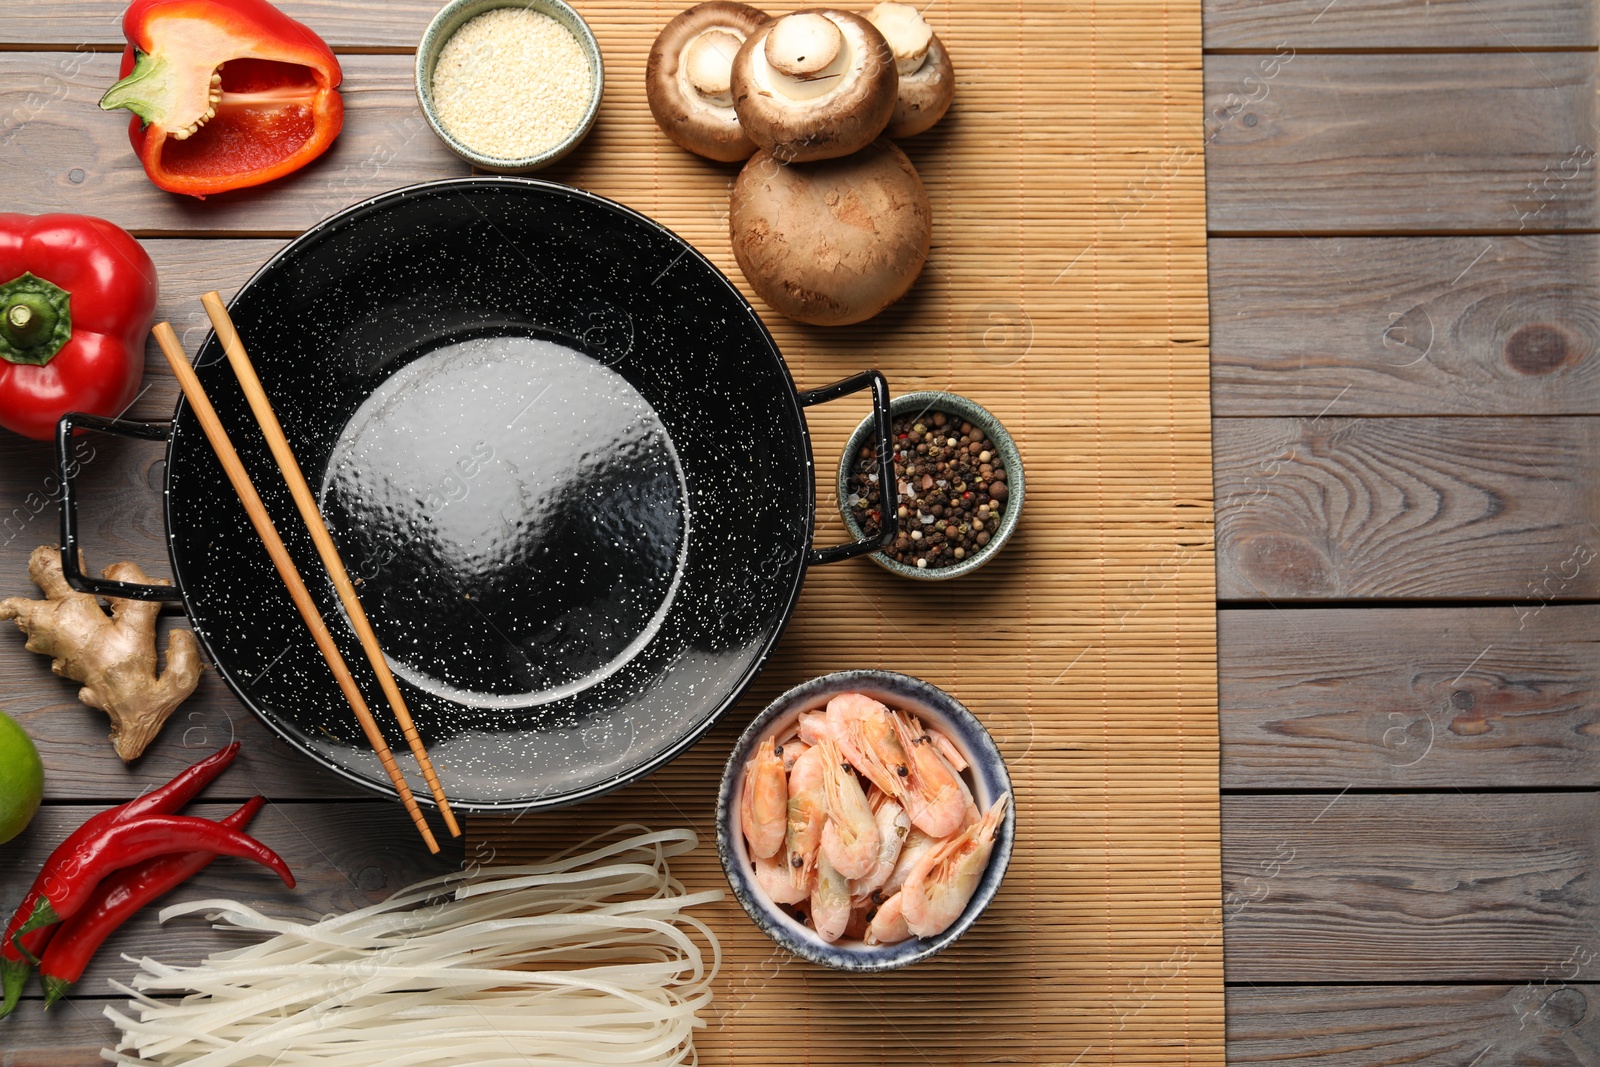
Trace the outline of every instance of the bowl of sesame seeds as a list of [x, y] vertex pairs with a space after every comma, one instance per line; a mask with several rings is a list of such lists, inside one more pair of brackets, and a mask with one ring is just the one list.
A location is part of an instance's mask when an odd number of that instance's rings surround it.
[[857, 427], [841, 456], [837, 485], [839, 506], [847, 527], [855, 538], [877, 534], [885, 505], [896, 509], [899, 530], [894, 542], [869, 556], [874, 562], [901, 576], [923, 580], [940, 580], [963, 576], [990, 561], [1017, 527], [1025, 494], [1022, 459], [1010, 434], [991, 412], [969, 399], [948, 392], [922, 391], [899, 396], [891, 404], [891, 437], [897, 481], [886, 504], [881, 490], [870, 418]]
[[582, 16], [561, 0], [451, 0], [431, 21], [416, 52], [416, 91], [425, 118], [447, 146], [476, 167], [509, 175], [531, 172], [556, 162], [578, 145], [594, 123], [603, 93], [603, 64], [598, 44]]

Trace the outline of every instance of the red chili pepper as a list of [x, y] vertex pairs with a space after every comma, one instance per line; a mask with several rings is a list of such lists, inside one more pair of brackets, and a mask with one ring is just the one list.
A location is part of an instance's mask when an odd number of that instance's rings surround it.
[[18, 934], [72, 918], [86, 905], [100, 881], [113, 872], [159, 856], [179, 852], [206, 851], [254, 860], [275, 871], [287, 887], [294, 888], [295, 880], [287, 865], [275, 852], [249, 836], [205, 819], [176, 815], [152, 815], [107, 827], [102, 833], [83, 842], [45, 882], [44, 890]]
[[[46, 992], [46, 1008], [59, 999], [79, 980], [93, 956], [107, 938], [129, 918], [147, 904], [194, 877], [217, 857], [215, 852], [201, 851], [164, 855], [110, 875], [97, 886], [91, 899], [76, 916], [62, 923], [40, 962], [41, 980]], [[242, 831], [265, 803], [265, 797], [257, 796], [218, 823], [224, 827]]]
[[52, 926], [19, 935], [19, 931], [32, 913], [43, 893], [46, 882], [55, 874], [64, 858], [74, 854], [89, 840], [104, 832], [108, 827], [147, 816], [174, 812], [190, 801], [227, 768], [237, 755], [240, 745], [234, 742], [181, 772], [165, 785], [123, 804], [99, 813], [81, 825], [48, 858], [5, 929], [0, 945], [0, 977], [3, 981], [4, 1000], [0, 1005], [0, 1019], [9, 1015], [18, 1001], [32, 964], [45, 949], [56, 928]]
[[123, 29], [128, 42], [118, 81], [99, 102], [102, 109], [126, 108], [135, 113], [129, 127], [132, 144], [150, 180], [160, 188], [197, 197], [260, 184], [295, 171], [325, 152], [342, 128], [341, 68], [332, 51], [317, 35], [264, 0], [135, 0], [124, 14]]
[[85, 216], [0, 214], [0, 426], [34, 439], [51, 439], [60, 415], [72, 410], [111, 416], [120, 414], [135, 398], [143, 372], [145, 338], [154, 314], [158, 293], [157, 272], [148, 254], [131, 235], [106, 220]]

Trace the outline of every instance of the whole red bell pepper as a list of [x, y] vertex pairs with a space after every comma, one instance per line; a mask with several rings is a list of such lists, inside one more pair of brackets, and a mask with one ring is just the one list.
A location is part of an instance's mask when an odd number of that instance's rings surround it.
[[70, 411], [116, 416], [131, 403], [137, 392], [144, 368], [144, 342], [154, 315], [158, 293], [157, 272], [148, 254], [130, 234], [101, 218], [61, 214], [35, 216], [0, 213], [0, 426], [35, 439], [51, 439], [60, 415]]
[[316, 34], [263, 0], [135, 0], [124, 14], [123, 27], [127, 42], [119, 80], [101, 99], [101, 108], [131, 110], [130, 140], [148, 176], [160, 188], [197, 197], [260, 184], [295, 171], [325, 152], [342, 128], [341, 69], [332, 51]]

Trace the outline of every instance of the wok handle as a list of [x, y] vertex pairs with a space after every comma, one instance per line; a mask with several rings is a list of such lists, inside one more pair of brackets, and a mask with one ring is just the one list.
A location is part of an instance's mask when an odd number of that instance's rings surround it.
[[[800, 394], [801, 406], [808, 407], [831, 401], [867, 388], [871, 388], [876, 447], [879, 465], [880, 496], [885, 501], [894, 499], [891, 491], [895, 484], [891, 438], [890, 398], [887, 382], [881, 373], [875, 369], [862, 372], [827, 386]], [[826, 564], [856, 557], [889, 546], [898, 534], [898, 516], [892, 508], [884, 507], [880, 536], [830, 548], [809, 550], [808, 559], [809, 564]]]
[[61, 560], [64, 577], [74, 589], [99, 596], [151, 601], [173, 601], [181, 599], [176, 586], [149, 585], [92, 577], [80, 570], [78, 529], [74, 480], [80, 466], [73, 457], [71, 445], [75, 430], [81, 427], [124, 436], [156, 441], [170, 440], [172, 426], [171, 422], [149, 423], [122, 420], [71, 411], [58, 420], [56, 441], [58, 471], [62, 490], [60, 511], [61, 521]]

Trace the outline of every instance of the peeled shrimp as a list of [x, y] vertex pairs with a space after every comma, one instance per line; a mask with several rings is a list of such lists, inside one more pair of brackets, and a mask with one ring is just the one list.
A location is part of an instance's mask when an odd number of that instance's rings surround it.
[[865, 695], [851, 692], [838, 695], [829, 702], [826, 713], [827, 725], [847, 759], [880, 790], [896, 798], [903, 796], [910, 771], [910, 764], [892, 715], [885, 705]]
[[976, 824], [926, 853], [911, 871], [899, 895], [908, 931], [927, 938], [941, 933], [962, 914], [975, 891], [991, 855], [995, 833], [1005, 813], [1010, 798], [1008, 793], [1001, 796]]
[[921, 830], [913, 826], [905, 839], [894, 867], [888, 879], [879, 889], [880, 896], [886, 898], [900, 891], [911, 871], [929, 851], [941, 843]]
[[798, 904], [810, 897], [811, 887], [809, 880], [799, 884], [791, 877], [790, 870], [781, 854], [768, 858], [756, 857], [753, 862], [756, 882], [767, 895], [777, 904]]
[[863, 939], [867, 945], [892, 944], [909, 939], [911, 933], [904, 920], [902, 895], [897, 893], [884, 901], [877, 909], [869, 923]]
[[820, 847], [834, 869], [847, 879], [864, 877], [873, 870], [878, 860], [881, 842], [878, 825], [854, 772], [846, 762], [832, 736], [823, 739], [817, 749], [820, 754], [827, 805], [827, 820], [822, 831]]
[[935, 838], [942, 838], [959, 831], [965, 820], [967, 808], [959, 775], [941, 755], [923, 730], [919, 721], [896, 713], [894, 717], [903, 747], [910, 757], [911, 767], [903, 798], [907, 812], [913, 824]]
[[785, 843], [788, 787], [781, 758], [776, 755], [774, 741], [768, 737], [745, 766], [740, 809], [741, 826], [751, 852], [757, 858], [773, 857]]
[[789, 777], [786, 831], [786, 857], [791, 879], [797, 887], [809, 885], [819, 849], [827, 811], [827, 803], [823, 763], [820, 751], [812, 746], [798, 758]]
[[875, 818], [880, 837], [880, 846], [876, 862], [872, 870], [851, 884], [852, 895], [858, 904], [883, 887], [894, 870], [911, 827], [909, 819], [900, 805], [886, 798], [876, 810]]
[[831, 865], [825, 853], [819, 853], [816, 865], [816, 886], [811, 895], [811, 917], [814, 930], [824, 941], [833, 942], [842, 936], [850, 922], [852, 907], [847, 879]]
[[809, 745], [815, 746], [826, 736], [831, 732], [825, 714], [821, 712], [802, 712], [799, 717], [798, 724], [798, 734], [801, 740]]

